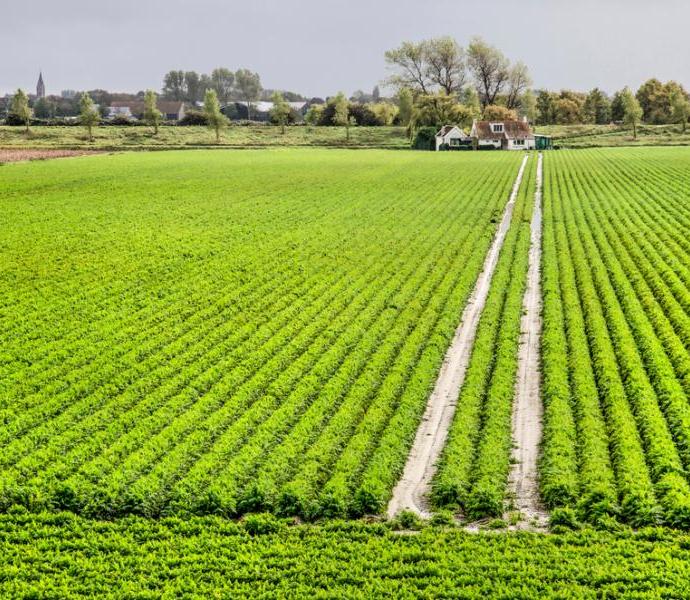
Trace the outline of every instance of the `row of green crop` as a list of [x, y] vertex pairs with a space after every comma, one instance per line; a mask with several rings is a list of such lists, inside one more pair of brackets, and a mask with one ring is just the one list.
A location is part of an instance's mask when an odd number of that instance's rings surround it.
[[[9, 266], [0, 282], [7, 294], [1, 313], [6, 354], [0, 372], [8, 392], [1, 407], [6, 426], [0, 434], [0, 506], [23, 505], [33, 510], [60, 508], [94, 516], [241, 513], [260, 509], [310, 518], [322, 515], [351, 515], [381, 511], [402, 468], [435, 375], [481, 265], [516, 172], [517, 157], [443, 157], [432, 162], [429, 156], [298, 152], [255, 155], [206, 153], [85, 158], [57, 172], [50, 164], [11, 166], [5, 210], [17, 221], [9, 243]], [[32, 231], [37, 243], [25, 261], [35, 266], [46, 256], [52, 256], [39, 270], [18, 271], [21, 232]], [[65, 256], [53, 245], [69, 234], [80, 236], [82, 246]], [[130, 179], [119, 177], [123, 168], [137, 169]]]
[[[673, 293], [658, 277], [667, 267], [657, 251], [641, 250], [641, 232], [664, 230], [655, 211], [641, 208], [641, 200], [656, 181], [639, 160], [613, 169], [605, 161], [616, 154], [586, 153], [578, 155], [566, 154], [553, 159], [546, 202], [544, 291], [545, 349], [544, 357], [546, 421], [542, 473], [542, 493], [550, 506], [573, 505], [578, 501], [584, 517], [596, 520], [604, 514], [617, 514], [633, 523], [663, 522], [685, 528], [690, 526], [690, 487], [687, 479], [690, 415], [686, 383], [688, 359], [682, 336], [684, 317], [679, 310], [666, 312], [660, 298], [665, 299], [665, 307], [673, 307]], [[608, 432], [608, 450], [602, 435]]]
[[432, 486], [432, 500], [435, 506], [461, 508], [466, 516], [473, 519], [488, 516], [501, 516], [504, 511], [512, 441], [511, 420], [523, 299], [526, 282], [530, 241], [530, 226], [534, 200], [537, 161], [536, 157], [529, 162], [515, 205], [510, 228], [504, 241], [478, 327], [465, 379], [457, 401], [457, 407], [447, 441]]
[[385, 525], [335, 521], [323, 526], [293, 526], [266, 515], [251, 515], [239, 523], [215, 518], [149, 520], [135, 517], [113, 522], [98, 522], [62, 513], [54, 515], [0, 515], [0, 596], [7, 598], [206, 598], [210, 597], [261, 598], [287, 597], [294, 598], [439, 598], [443, 597], [552, 598], [649, 597], [684, 598], [690, 594], [690, 544], [687, 537], [666, 530], [647, 529], [610, 534], [590, 530], [550, 536], [523, 534], [469, 533], [453, 528], [429, 527], [415, 535], [399, 535]]

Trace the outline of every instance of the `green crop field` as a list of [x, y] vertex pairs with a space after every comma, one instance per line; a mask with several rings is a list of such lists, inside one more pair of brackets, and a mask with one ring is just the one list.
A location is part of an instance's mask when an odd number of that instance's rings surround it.
[[19, 504], [34, 510], [57, 508], [100, 517], [189, 513], [234, 515], [259, 509], [304, 517], [380, 513], [401, 470], [446, 347], [483, 260], [520, 162], [515, 154], [448, 156], [342, 151], [269, 151], [265, 152], [205, 152], [104, 156], [3, 167], [2, 220], [13, 224], [2, 236], [1, 371], [3, 394], [0, 440], [0, 507]]
[[129, 518], [115, 522], [97, 522], [64, 513], [39, 516], [16, 514], [0, 517], [0, 596], [4, 598], [132, 598], [152, 600], [160, 598], [357, 598], [499, 598], [503, 599], [588, 598], [687, 598], [690, 594], [690, 537], [657, 527], [614, 534], [590, 530], [556, 535], [483, 533], [477, 534], [435, 526], [409, 536], [390, 531], [385, 525], [355, 522], [292, 526], [257, 515], [240, 523], [217, 518], [162, 519]]
[[689, 312], [690, 154], [687, 150], [659, 149], [651, 150], [617, 150], [556, 153], [548, 157], [545, 203], [544, 248], [545, 328], [543, 362], [545, 378], [546, 433], [542, 465], [542, 493], [550, 506], [575, 506], [589, 520], [615, 515], [635, 525], [662, 522], [675, 526], [690, 528], [690, 487], [687, 480], [690, 463], [690, 329]]
[[[439, 153], [372, 150], [274, 148], [251, 151], [203, 150], [102, 155], [0, 165], [0, 598], [316, 597], [685, 598], [690, 589], [690, 148], [636, 148], [561, 150], [544, 153], [540, 268], [535, 272], [529, 236], [539, 228], [533, 214], [541, 173], [532, 152], [519, 187], [515, 183], [524, 153]], [[466, 374], [448, 403], [454, 410], [429, 488], [430, 520], [407, 513], [385, 519], [386, 508], [409, 456], [465, 307], [471, 307], [505, 209], [513, 209], [467, 352]], [[551, 525], [519, 532], [510, 475], [517, 440], [513, 426], [526, 290], [541, 280], [540, 377], [543, 412], [538, 471], [539, 495]]]

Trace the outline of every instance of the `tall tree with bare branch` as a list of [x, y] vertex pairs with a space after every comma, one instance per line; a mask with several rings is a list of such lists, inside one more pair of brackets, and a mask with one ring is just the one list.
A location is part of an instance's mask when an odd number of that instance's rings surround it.
[[480, 95], [480, 99], [483, 107], [494, 104], [497, 97], [504, 89], [509, 79], [510, 65], [508, 60], [501, 51], [487, 43], [479, 37], [474, 37], [468, 47], [467, 54], [467, 64], [474, 78]]
[[427, 54], [427, 42], [411, 42], [405, 41], [398, 48], [385, 52], [385, 59], [388, 67], [396, 72], [387, 79], [386, 83], [398, 88], [406, 87], [422, 93], [427, 94], [432, 84], [430, 80], [426, 62]]
[[510, 67], [508, 74], [507, 88], [508, 87], [506, 103], [507, 108], [511, 109], [515, 109], [519, 107], [521, 98], [525, 91], [527, 91], [532, 84], [532, 80], [527, 67], [523, 62], [519, 61]]
[[453, 38], [446, 36], [425, 41], [425, 66], [428, 80], [449, 95], [457, 95], [465, 85], [466, 75], [466, 68], [464, 58], [464, 51]]

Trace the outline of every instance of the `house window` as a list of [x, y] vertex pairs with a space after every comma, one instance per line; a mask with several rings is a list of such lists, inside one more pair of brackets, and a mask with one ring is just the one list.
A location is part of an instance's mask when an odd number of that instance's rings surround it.
[[516, 139], [515, 141], [514, 139], [514, 144], [520, 146], [524, 145], [525, 141], [522, 139]]
[[501, 133], [504, 131], [504, 127], [502, 123], [496, 123], [492, 124], [492, 131], [495, 133]]
[[450, 141], [450, 145], [453, 146], [459, 146], [460, 144], [460, 139], [458, 138], [451, 138]]

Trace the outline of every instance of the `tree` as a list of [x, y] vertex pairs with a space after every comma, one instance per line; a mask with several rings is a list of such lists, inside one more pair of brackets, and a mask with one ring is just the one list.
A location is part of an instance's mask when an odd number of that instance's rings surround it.
[[555, 117], [554, 122], [560, 124], [573, 124], [583, 122], [583, 111], [586, 100], [586, 95], [581, 93], [570, 90], [561, 90], [560, 94], [554, 100]]
[[198, 100], [203, 100], [205, 97], [206, 90], [213, 87], [213, 82], [211, 81], [211, 77], [207, 74], [201, 74], [199, 83]]
[[366, 102], [368, 98], [364, 91], [359, 89], [355, 91], [354, 91], [350, 99], [351, 101], [355, 102], [364, 103]]
[[530, 123], [536, 123], [538, 117], [537, 100], [533, 91], [527, 88], [520, 98], [520, 111], [523, 116], [525, 116]]
[[631, 126], [633, 130], [633, 137], [637, 139], [637, 128], [644, 114], [642, 107], [637, 99], [627, 87], [622, 92], [622, 100], [624, 111], [624, 123]]
[[380, 90], [378, 85], [376, 85], [373, 90], [372, 93], [372, 99], [375, 103], [380, 101]]
[[550, 125], [556, 123], [556, 95], [548, 90], [540, 90], [537, 95], [536, 104], [538, 116], [537, 123], [541, 125]]
[[33, 109], [33, 113], [36, 118], [41, 119], [49, 119], [55, 116], [55, 112], [56, 108], [55, 103], [47, 98], [43, 97], [44, 98], [38, 98], [34, 104]]
[[154, 134], [158, 135], [160, 122], [162, 118], [162, 114], [157, 107], [157, 98], [156, 93], [152, 90], [147, 90], [144, 99], [144, 110], [143, 117], [145, 122], [154, 128]]
[[313, 126], [318, 125], [321, 120], [323, 113], [325, 108], [323, 104], [312, 104], [308, 109], [305, 118], [305, 122], [309, 125]]
[[30, 131], [30, 121], [32, 116], [32, 112], [29, 106], [29, 102], [27, 94], [22, 89], [18, 89], [12, 99], [10, 106], [9, 115], [13, 116], [19, 121], [25, 124], [27, 135]]
[[251, 107], [252, 103], [258, 100], [262, 89], [259, 75], [246, 69], [239, 69], [235, 74], [235, 81], [236, 87], [240, 96], [247, 104], [247, 108], [248, 120], [251, 120]]
[[220, 136], [222, 129], [226, 127], [228, 123], [228, 119], [221, 111], [217, 93], [214, 89], [209, 89], [205, 91], [204, 104], [204, 111], [207, 121], [208, 127], [214, 130], [216, 135], [216, 142], [220, 143]]
[[285, 127], [290, 117], [291, 111], [291, 105], [286, 101], [281, 93], [277, 91], [274, 91], [272, 97], [273, 106], [270, 111], [271, 120], [275, 123], [280, 125], [282, 134], [285, 134]]
[[517, 114], [515, 110], [507, 108], [508, 107], [497, 105], [489, 105], [484, 108], [483, 115], [483, 119], [487, 121], [512, 121], [517, 120]]
[[407, 87], [424, 94], [428, 93], [431, 83], [429, 79], [426, 63], [427, 49], [427, 42], [417, 42], [419, 43], [405, 41], [398, 48], [385, 52], [385, 60], [389, 68], [397, 71], [386, 80], [388, 84], [398, 88]]
[[200, 86], [201, 83], [199, 74], [195, 71], [187, 71], [184, 75], [184, 92], [185, 100], [193, 104], [200, 100], [202, 92]]
[[430, 82], [448, 95], [459, 93], [465, 85], [466, 71], [463, 50], [453, 38], [447, 36], [431, 39], [424, 43], [424, 50], [425, 68]]
[[497, 96], [504, 88], [509, 79], [509, 61], [498, 49], [486, 43], [480, 37], [476, 37], [469, 43], [467, 54], [467, 64], [475, 80], [480, 96], [482, 107], [494, 104]]
[[370, 105], [370, 109], [375, 116], [377, 125], [388, 126], [392, 125], [395, 119], [399, 115], [399, 110], [397, 106], [388, 102], [380, 102]]
[[559, 124], [573, 124], [581, 122], [580, 108], [577, 102], [570, 98], [562, 97], [555, 100], [555, 122]]
[[328, 102], [333, 106], [333, 112], [332, 121], [333, 125], [346, 127], [346, 139], [350, 140], [350, 134], [349, 129], [350, 125], [349, 112], [349, 103], [343, 92], [340, 92]]
[[690, 116], [690, 102], [686, 93], [680, 88], [672, 90], [671, 95], [671, 101], [670, 99], [671, 106], [672, 120], [677, 123], [681, 123], [683, 133], [685, 133], [687, 129], [687, 123]]
[[507, 85], [508, 89], [506, 101], [507, 108], [512, 109], [518, 108], [520, 100], [525, 91], [533, 84], [527, 66], [522, 62], [517, 62], [509, 69]]
[[597, 88], [593, 88], [587, 96], [582, 111], [583, 120], [590, 123], [601, 124], [609, 123], [611, 119], [611, 103], [605, 93]]
[[100, 115], [92, 99], [88, 93], [85, 92], [81, 94], [80, 103], [80, 123], [87, 129], [89, 140], [93, 141], [93, 127], [97, 125], [100, 121]]
[[184, 100], [185, 92], [185, 73], [181, 70], [173, 70], [164, 75], [163, 95], [170, 100], [180, 101]]
[[400, 88], [410, 88], [418, 93], [427, 94], [439, 89], [449, 95], [459, 93], [464, 85], [466, 76], [466, 70], [463, 50], [453, 38], [446, 36], [417, 42], [403, 42], [400, 47], [385, 53], [385, 58], [389, 68], [397, 71], [386, 80], [388, 84]]
[[667, 88], [657, 78], [653, 78], [646, 81], [637, 91], [636, 97], [643, 111], [643, 118], [646, 123], [659, 124], [667, 123], [671, 116], [670, 99]]
[[[371, 103], [367, 103], [349, 102], [348, 109], [350, 117], [350, 121], [354, 120], [358, 126], [377, 126], [382, 124], [374, 109], [375, 105]], [[335, 110], [333, 110], [330, 118], [335, 114]]]
[[471, 111], [466, 107], [458, 103], [455, 97], [446, 95], [445, 93], [439, 93], [437, 94], [427, 94], [419, 96], [415, 103], [412, 118], [410, 124], [410, 132], [412, 133], [421, 127], [428, 126], [438, 128], [446, 124], [466, 126], [471, 123], [473, 116]]
[[617, 123], [624, 121], [625, 112], [625, 108], [623, 102], [623, 92], [618, 90], [614, 95], [611, 101], [611, 120]]
[[398, 94], [398, 108], [399, 110], [398, 115], [400, 124], [404, 126], [408, 126], [412, 117], [413, 105], [413, 96], [411, 90], [408, 88], [401, 88]]
[[474, 119], [480, 119], [482, 111], [478, 92], [474, 86], [466, 86], [461, 95], [461, 102], [472, 114]]
[[216, 92], [218, 100], [222, 103], [225, 104], [231, 99], [233, 90], [233, 85], [235, 81], [235, 74], [227, 68], [217, 68], [212, 71], [210, 78], [211, 86]]

